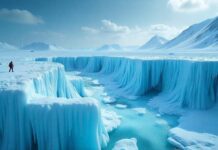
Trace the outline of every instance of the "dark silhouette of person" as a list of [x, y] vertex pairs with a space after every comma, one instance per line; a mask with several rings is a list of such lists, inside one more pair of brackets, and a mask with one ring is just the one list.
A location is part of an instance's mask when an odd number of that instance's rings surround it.
[[10, 67], [9, 72], [13, 71], [11, 72], [14, 72], [13, 67], [14, 69], [14, 65], [12, 61], [9, 63], [9, 69]]

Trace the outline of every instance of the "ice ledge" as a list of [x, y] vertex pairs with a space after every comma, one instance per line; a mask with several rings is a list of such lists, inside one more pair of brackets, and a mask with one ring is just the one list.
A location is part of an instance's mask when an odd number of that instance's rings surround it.
[[89, 98], [81, 98], [74, 86], [66, 78], [63, 66], [59, 64], [36, 62], [16, 62], [16, 69], [14, 73], [8, 73], [6, 68], [0, 65], [0, 70], [6, 70], [0, 73], [0, 149], [9, 150], [42, 149], [40, 150], [51, 149], [94, 149], [92, 150], [99, 149], [107, 144], [108, 140], [108, 135], [102, 124], [100, 111], [96, 100]]
[[196, 150], [217, 150], [218, 148], [218, 136], [212, 135], [213, 134], [201, 133], [193, 132], [189, 131], [179, 128], [172, 128], [170, 132], [170, 138], [168, 138], [168, 141], [172, 144], [181, 149]]
[[24, 91], [27, 95], [28, 96], [28, 100], [30, 100], [38, 95], [44, 96], [61, 97], [71, 98], [76, 97], [80, 97], [80, 96], [76, 90], [67, 79], [65, 75], [64, 67], [60, 64], [51, 63], [33, 62], [17, 62], [16, 64], [16, 68], [15, 72], [11, 73], [8, 73], [7, 68], [2, 68], [4, 67], [0, 66], [0, 70], [6, 70], [0, 73], [0, 91], [8, 91], [12, 90], [13, 91], [20, 90]]

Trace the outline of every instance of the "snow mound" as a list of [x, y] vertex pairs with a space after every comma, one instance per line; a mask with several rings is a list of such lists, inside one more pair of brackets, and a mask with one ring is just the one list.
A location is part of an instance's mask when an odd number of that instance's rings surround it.
[[134, 138], [130, 138], [132, 139], [123, 139], [116, 142], [114, 148], [111, 150], [138, 150], [137, 144], [137, 140]]
[[218, 148], [218, 138], [217, 136], [205, 133], [198, 133], [185, 130], [184, 130], [180, 128], [174, 128], [170, 130], [170, 138], [168, 138], [168, 141], [172, 144], [181, 149], [196, 150], [217, 150]]
[[106, 127], [107, 132], [110, 132], [117, 128], [120, 124], [121, 122], [121, 117], [116, 114], [118, 113], [111, 111], [107, 111], [109, 110], [102, 109], [101, 111], [102, 115], [102, 119], [105, 129]]
[[162, 37], [158, 36], [155, 36], [153, 37], [147, 42], [142, 46], [138, 49], [152, 49], [159, 48], [167, 42], [168, 40]]

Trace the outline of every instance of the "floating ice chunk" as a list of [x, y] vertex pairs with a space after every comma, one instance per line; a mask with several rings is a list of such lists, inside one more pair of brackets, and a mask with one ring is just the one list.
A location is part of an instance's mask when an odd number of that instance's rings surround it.
[[159, 119], [155, 121], [156, 124], [161, 125], [168, 125], [168, 122], [162, 119]]
[[102, 119], [105, 129], [106, 127], [107, 132], [111, 132], [112, 131], [120, 125], [121, 121], [121, 117], [119, 115], [118, 116], [116, 112], [110, 111], [103, 109], [101, 111]]
[[200, 133], [188, 131], [177, 127], [170, 130], [170, 138], [168, 138], [168, 141], [172, 144], [181, 149], [196, 150], [217, 150], [218, 148], [218, 136], [210, 134], [204, 133]]
[[144, 108], [133, 108], [132, 110], [136, 112], [138, 115], [142, 115], [146, 114], [147, 110]]
[[161, 114], [156, 114], [156, 117], [161, 117]]
[[114, 103], [116, 100], [114, 98], [107, 96], [103, 98], [102, 101], [107, 104]]
[[92, 80], [93, 84], [98, 85], [100, 84], [98, 80], [93, 80], [93, 82]]
[[103, 96], [107, 96], [108, 94], [105, 92], [104, 91], [101, 95]]
[[116, 104], [115, 107], [120, 109], [124, 109], [127, 108], [127, 105], [121, 104]]
[[136, 138], [132, 138], [130, 139], [123, 139], [116, 142], [114, 148], [111, 150], [138, 150], [137, 143], [137, 142]]

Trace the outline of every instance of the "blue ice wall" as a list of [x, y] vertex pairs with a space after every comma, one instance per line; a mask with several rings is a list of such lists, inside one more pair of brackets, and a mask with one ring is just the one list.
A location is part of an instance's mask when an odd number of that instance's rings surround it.
[[[26, 131], [29, 131], [24, 134], [28, 137], [28, 141], [31, 146], [37, 145], [38, 149], [43, 150], [61, 150], [72, 149], [84, 150], [88, 149], [93, 150], [97, 150], [101, 148], [101, 140], [109, 140], [101, 138], [104, 136], [107, 137], [106, 131], [102, 132], [98, 132], [102, 129], [101, 124], [101, 118], [98, 104], [95, 100], [90, 98], [82, 99], [73, 99], [69, 100], [63, 99], [53, 99], [46, 98], [44, 99], [35, 99], [36, 103], [32, 103], [28, 105], [25, 110], [30, 123], [26, 125]], [[48, 101], [47, 105], [44, 101]]]
[[33, 88], [30, 88], [35, 90], [35, 93], [46, 96], [59, 97], [73, 98], [77, 98], [81, 96], [79, 94], [77, 91], [76, 87], [72, 86], [71, 85], [71, 84], [67, 79], [65, 76], [65, 72], [63, 67], [58, 67], [56, 70], [56, 68], [54, 69], [52, 68], [37, 78], [34, 78], [33, 81]]
[[84, 97], [87, 96], [86, 92], [85, 91], [85, 87], [84, 83], [82, 79], [78, 77], [74, 77], [76, 78], [70, 79], [71, 84], [72, 82], [73, 88], [74, 86], [77, 92], [78, 92], [80, 96]]
[[[0, 90], [0, 149], [5, 150], [27, 150], [31, 149], [48, 150], [54, 150], [77, 149], [81, 150], [86, 149], [95, 150], [105, 146], [109, 140], [108, 135], [102, 124], [98, 103], [93, 98], [81, 98], [80, 95], [75, 88], [66, 77], [63, 66], [58, 64], [57, 67], [51, 68], [43, 72], [39, 71], [40, 73], [33, 78], [27, 76], [25, 80], [16, 81], [7, 81], [10, 83], [5, 83], [5, 81], [0, 81], [1, 83]], [[44, 66], [40, 66], [40, 68], [36, 68], [41, 70]]]
[[206, 109], [212, 107], [217, 100], [218, 82], [218, 62], [205, 60], [200, 61], [194, 60], [177, 60], [163, 59], [165, 60], [157, 59], [136, 59], [116, 57], [101, 57], [79, 57], [65, 58], [63, 57], [53, 58], [52, 61], [61, 63], [69, 70], [78, 70], [86, 72], [96, 72], [106, 75], [110, 75], [112, 81], [116, 82], [119, 86], [126, 94], [136, 96], [141, 96], [146, 94], [150, 91], [153, 90], [159, 91], [160, 94], [164, 95], [163, 99], [167, 102], [175, 103], [180, 107], [184, 108], [201, 109]]

